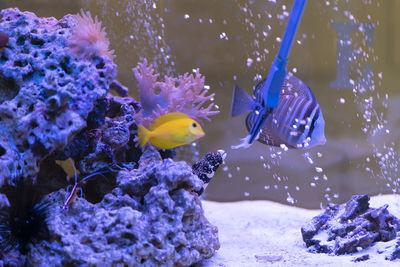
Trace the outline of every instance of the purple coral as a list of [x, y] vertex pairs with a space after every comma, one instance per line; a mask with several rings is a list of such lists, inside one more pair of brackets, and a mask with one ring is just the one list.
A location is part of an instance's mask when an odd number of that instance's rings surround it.
[[212, 101], [215, 94], [207, 95], [208, 91], [204, 86], [205, 77], [200, 74], [197, 68], [195, 75], [186, 73], [183, 75], [178, 76], [178, 78], [165, 76], [163, 81], [158, 81], [159, 74], [154, 74], [154, 70], [151, 64], [149, 66], [145, 59], [143, 62], [138, 63], [138, 66], [132, 70], [138, 82], [138, 87], [140, 91], [140, 102], [142, 109], [136, 116], [136, 120], [147, 127], [154, 119], [162, 115], [172, 112], [182, 112], [188, 115], [195, 120], [201, 118], [210, 121], [208, 117], [219, 113], [220, 112], [212, 109], [215, 103], [211, 102], [205, 109], [203, 106], [207, 101]]

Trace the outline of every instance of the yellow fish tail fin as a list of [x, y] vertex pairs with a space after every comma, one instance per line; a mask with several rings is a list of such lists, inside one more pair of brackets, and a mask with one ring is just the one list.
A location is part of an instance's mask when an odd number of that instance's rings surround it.
[[149, 141], [150, 137], [150, 131], [145, 128], [144, 126], [140, 125], [138, 125], [138, 136], [140, 147], [144, 147], [145, 144]]

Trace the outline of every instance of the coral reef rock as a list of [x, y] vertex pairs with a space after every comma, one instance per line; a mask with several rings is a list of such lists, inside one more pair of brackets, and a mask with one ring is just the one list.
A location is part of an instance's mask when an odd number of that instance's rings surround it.
[[0, 10], [0, 31], [9, 36], [8, 46], [0, 54], [0, 186], [7, 182], [15, 185], [15, 178], [20, 176], [29, 177], [35, 177], [38, 172], [40, 162], [55, 150], [62, 150], [77, 132], [85, 127], [88, 114], [92, 110], [95, 100], [105, 97], [116, 75], [116, 66], [108, 57], [100, 55], [89, 58], [78, 58], [72, 54], [68, 45], [68, 38], [74, 34], [72, 28], [75, 22], [72, 15], [68, 15], [60, 20], [53, 18], [39, 18], [31, 12], [21, 12], [15, 8]]
[[388, 205], [385, 205], [379, 208], [369, 208], [369, 195], [353, 196], [345, 205], [329, 205], [323, 214], [315, 217], [306, 225], [301, 228], [303, 239], [310, 252], [329, 253], [338, 255], [357, 252], [370, 246], [375, 242], [381, 241], [385, 242], [396, 238], [396, 234], [400, 229], [400, 221], [394, 216], [387, 211]]
[[[205, 219], [200, 199], [190, 190], [201, 190], [202, 182], [184, 161], [176, 162], [170, 159], [162, 159], [159, 153], [153, 149], [147, 149], [143, 154], [139, 162], [139, 168], [131, 170], [121, 170], [117, 177], [117, 187], [97, 204], [92, 204], [79, 197], [73, 202], [68, 211], [61, 210], [57, 207], [53, 208], [49, 218], [50, 239], [42, 241], [31, 248], [27, 257], [32, 265], [53, 266], [75, 266], [83, 264], [94, 266], [189, 266], [206, 258], [211, 257], [220, 246], [217, 234], [218, 230]], [[66, 195], [64, 189], [47, 196], [57, 205], [61, 205]]]
[[398, 237], [396, 241], [396, 246], [395, 244], [394, 248], [390, 248], [389, 253], [389, 255], [386, 255], [385, 259], [388, 260], [393, 261], [399, 259], [400, 259], [400, 237]]
[[87, 121], [87, 127], [77, 134], [65, 148], [61, 151], [57, 151], [50, 157], [59, 160], [64, 160], [70, 157], [76, 162], [78, 162], [78, 169], [84, 173], [90, 173], [107, 167], [117, 163], [120, 165], [130, 164], [132, 168], [136, 166], [139, 160], [141, 154], [141, 150], [134, 141], [136, 130], [136, 125], [133, 118], [140, 106], [132, 97], [119, 97], [109, 94], [104, 98], [96, 101], [94, 108], [89, 114]]

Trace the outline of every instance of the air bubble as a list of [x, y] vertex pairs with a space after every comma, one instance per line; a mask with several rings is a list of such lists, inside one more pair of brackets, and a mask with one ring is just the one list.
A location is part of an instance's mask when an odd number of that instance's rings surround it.
[[287, 194], [287, 199], [286, 199], [288, 203], [293, 204], [294, 204], [295, 201], [293, 197], [292, 198], [288, 192]]
[[222, 32], [219, 36], [220, 39], [228, 40], [228, 38], [225, 32]]
[[281, 144], [280, 146], [284, 151], [288, 151], [288, 147], [284, 144]]
[[253, 61], [251, 58], [248, 58], [246, 63], [247, 67], [250, 67], [252, 65]]
[[318, 173], [322, 173], [323, 171], [324, 170], [320, 167], [315, 167], [316, 172]]

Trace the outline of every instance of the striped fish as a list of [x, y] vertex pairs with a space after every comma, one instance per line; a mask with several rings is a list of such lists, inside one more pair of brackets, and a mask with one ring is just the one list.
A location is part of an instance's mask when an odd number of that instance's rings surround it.
[[[326, 141], [324, 134], [324, 128], [325, 124], [322, 113], [316, 98], [308, 86], [295, 76], [287, 76], [285, 79], [280, 95], [278, 106], [271, 113], [262, 127], [258, 137], [258, 141], [267, 145], [274, 146], [280, 146], [285, 145], [289, 148], [302, 149], [308, 149], [317, 145], [323, 145]], [[260, 90], [262, 89], [265, 79], [255, 87], [253, 92], [254, 96], [257, 100], [255, 101], [241, 89], [236, 86], [234, 92], [231, 114], [235, 116], [251, 111], [246, 118], [246, 125], [249, 132], [256, 119], [260, 101], [262, 98]]]

